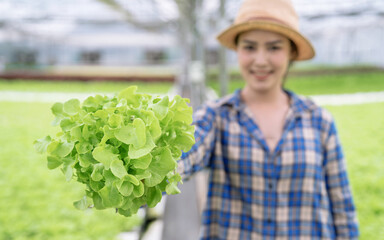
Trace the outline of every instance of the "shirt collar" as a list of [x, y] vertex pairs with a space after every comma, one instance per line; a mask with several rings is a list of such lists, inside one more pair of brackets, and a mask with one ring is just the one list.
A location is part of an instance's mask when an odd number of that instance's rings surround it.
[[244, 102], [241, 99], [241, 89], [237, 89], [232, 95], [230, 95], [228, 99], [227, 98], [225, 102], [223, 102], [223, 105], [227, 105], [232, 107], [238, 111], [241, 111], [245, 106]]
[[[313, 111], [316, 107], [315, 103], [311, 100], [305, 97], [301, 96], [298, 95], [289, 90], [284, 89], [285, 92], [289, 95], [290, 99], [290, 107], [292, 111], [295, 116], [299, 116], [308, 111]], [[228, 96], [223, 103], [223, 105], [227, 105], [231, 106], [238, 111], [242, 111], [245, 107], [245, 103], [241, 100], [241, 89], [237, 89], [232, 95]]]
[[292, 111], [295, 116], [300, 116], [306, 112], [312, 111], [317, 108], [316, 104], [311, 100], [303, 96], [300, 96], [296, 94], [291, 91], [284, 89], [285, 92], [289, 95], [290, 99], [290, 107]]

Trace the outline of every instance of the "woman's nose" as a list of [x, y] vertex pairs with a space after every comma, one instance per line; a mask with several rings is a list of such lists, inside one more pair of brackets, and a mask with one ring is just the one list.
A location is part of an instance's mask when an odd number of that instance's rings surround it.
[[265, 65], [267, 62], [267, 55], [266, 51], [263, 50], [259, 50], [255, 52], [253, 57], [253, 61], [255, 65]]

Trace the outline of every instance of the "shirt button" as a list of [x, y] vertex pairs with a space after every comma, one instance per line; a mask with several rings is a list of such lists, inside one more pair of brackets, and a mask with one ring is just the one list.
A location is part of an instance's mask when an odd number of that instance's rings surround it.
[[271, 219], [267, 219], [267, 223], [270, 224], [272, 223], [272, 220]]
[[270, 182], [268, 185], [269, 189], [273, 189], [273, 183]]

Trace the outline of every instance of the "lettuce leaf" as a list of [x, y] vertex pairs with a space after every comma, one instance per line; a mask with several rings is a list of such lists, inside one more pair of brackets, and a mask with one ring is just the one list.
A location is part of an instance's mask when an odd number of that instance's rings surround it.
[[73, 203], [75, 207], [82, 210], [92, 207], [98, 209], [115, 208], [117, 212], [125, 216], [130, 216], [136, 213], [141, 206], [146, 205], [153, 207], [161, 201], [163, 192], [167, 194], [179, 194], [178, 184], [182, 183], [180, 175], [176, 173], [177, 161], [181, 155], [182, 151], [188, 151], [195, 142], [192, 121], [192, 109], [188, 104], [190, 100], [177, 96], [171, 99], [167, 96], [153, 96], [146, 94], [137, 93], [137, 86], [132, 86], [111, 97], [98, 95], [92, 96], [81, 102], [77, 99], [72, 99], [62, 103], [55, 103], [51, 108], [52, 114], [56, 117], [51, 125], [60, 127], [60, 131], [54, 136], [48, 136], [34, 141], [34, 146], [37, 152], [47, 154], [47, 169], [55, 169], [60, 167], [67, 181], [75, 180], [85, 185], [85, 194], [83, 198]]

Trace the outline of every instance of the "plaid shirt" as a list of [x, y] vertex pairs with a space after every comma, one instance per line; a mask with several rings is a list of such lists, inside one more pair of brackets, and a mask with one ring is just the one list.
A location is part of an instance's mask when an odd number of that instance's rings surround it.
[[202, 240], [226, 239], [230, 240], [257, 239], [358, 239], [358, 226], [341, 146], [337, 134], [333, 118], [328, 112], [314, 104], [311, 100], [301, 97], [287, 91], [290, 96], [291, 104], [281, 139], [273, 153], [269, 149], [250, 111], [240, 99], [240, 90], [233, 94], [207, 104], [194, 113], [194, 118], [196, 143], [189, 152], [183, 154], [178, 170], [185, 179], [203, 168], [210, 168], [207, 202], [203, 215]]

